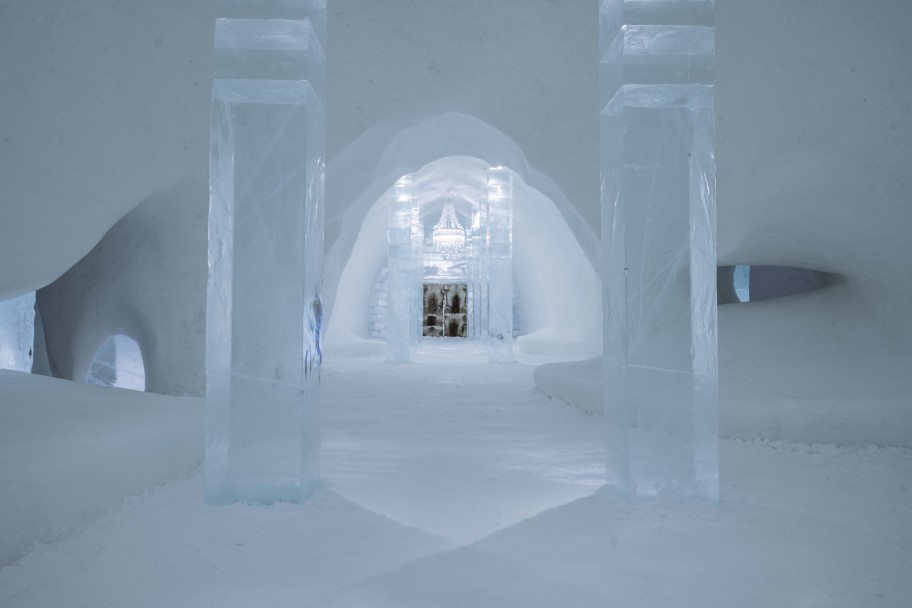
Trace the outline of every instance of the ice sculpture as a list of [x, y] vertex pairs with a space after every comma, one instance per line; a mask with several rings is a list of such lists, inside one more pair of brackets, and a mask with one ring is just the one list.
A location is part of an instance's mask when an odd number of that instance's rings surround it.
[[388, 206], [388, 287], [387, 338], [390, 361], [409, 362], [412, 344], [419, 339], [421, 328], [420, 324], [422, 307], [421, 278], [421, 246], [423, 242], [423, 232], [420, 222], [418, 196], [410, 174], [397, 180], [390, 195]]
[[714, 4], [712, 0], [605, 0], [600, 7], [602, 214], [605, 321], [604, 352], [605, 412], [608, 424], [608, 484], [626, 497], [718, 498], [718, 426], [714, 129], [713, 87], [714, 49]]
[[216, 76], [212, 89], [209, 240], [209, 274], [207, 312], [207, 430], [205, 476], [207, 501], [215, 504], [238, 500], [250, 502], [301, 501], [317, 486], [319, 477], [319, 416], [320, 336], [322, 320], [321, 279], [323, 245], [325, 116], [323, 102], [325, 67], [321, 41], [325, 27], [325, 0], [221, 0], [215, 32]]
[[488, 318], [489, 360], [499, 362], [508, 362], [513, 360], [513, 272], [512, 249], [512, 222], [513, 190], [512, 173], [507, 167], [492, 167], [487, 172], [487, 224], [488, 240], [486, 261], [488, 282], [487, 299]]
[[16, 298], [0, 301], [0, 369], [9, 369], [31, 373], [32, 369], [35, 325], [35, 293], [33, 292]]

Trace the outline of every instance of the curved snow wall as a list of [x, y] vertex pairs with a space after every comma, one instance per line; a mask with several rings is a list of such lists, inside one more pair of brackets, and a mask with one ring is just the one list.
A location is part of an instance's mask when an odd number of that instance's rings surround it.
[[138, 344], [145, 367], [145, 387], [148, 392], [177, 395], [200, 395], [205, 393], [205, 319], [207, 260], [207, 197], [205, 184], [182, 184], [150, 197], [115, 225], [89, 254], [55, 282], [37, 292], [37, 303], [44, 331], [47, 359], [53, 376], [83, 382], [96, 353], [105, 340], [119, 334], [127, 336]]

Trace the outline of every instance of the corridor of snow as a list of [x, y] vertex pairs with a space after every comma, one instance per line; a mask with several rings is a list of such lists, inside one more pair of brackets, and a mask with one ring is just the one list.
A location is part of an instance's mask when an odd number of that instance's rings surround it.
[[[482, 355], [469, 341], [425, 341], [409, 364], [393, 364], [376, 357], [332, 359], [323, 368], [323, 487], [304, 505], [204, 507], [201, 472], [190, 465], [180, 478], [136, 496], [130, 485], [131, 469], [97, 447], [71, 495], [121, 491], [125, 499], [51, 543], [34, 545], [24, 557], [0, 570], [0, 605], [9, 608], [60, 606], [169, 606], [456, 607], [525, 608], [567, 606], [906, 606], [912, 590], [907, 570], [912, 557], [912, 451], [900, 448], [854, 448], [761, 441], [721, 441], [722, 503], [632, 507], [614, 500], [602, 487], [604, 473], [602, 420], [534, 390], [532, 361], [492, 365], [477, 362]], [[142, 410], [145, 442], [184, 452], [195, 439], [186, 433], [190, 410], [198, 410], [201, 401], [85, 386], [85, 400], [65, 382], [8, 372], [0, 378], [9, 386], [42, 382], [44, 402], [90, 414], [104, 400], [120, 400], [126, 412], [110, 436], [138, 427], [128, 410]], [[78, 424], [34, 430], [58, 449], [30, 451], [27, 431], [0, 437], [0, 456], [11, 465], [0, 491], [27, 502], [30, 490], [15, 473], [41, 459], [63, 459], [81, 448]], [[149, 466], [165, 467], [167, 459], [157, 458]], [[4, 412], [11, 425], [22, 419]], [[53, 499], [67, 503], [66, 492]]]

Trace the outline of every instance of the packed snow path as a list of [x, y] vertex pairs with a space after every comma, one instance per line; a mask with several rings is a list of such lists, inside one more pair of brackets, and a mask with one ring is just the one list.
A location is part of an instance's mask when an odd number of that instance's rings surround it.
[[445, 343], [418, 351], [412, 365], [354, 359], [337, 368], [330, 364], [324, 373], [324, 429], [322, 444], [324, 485], [367, 509], [459, 544], [466, 544], [553, 507], [593, 494], [605, 481], [603, 421], [589, 418], [568, 404], [551, 400], [534, 389], [531, 366], [519, 364], [495, 364], [473, 363], [472, 346]]
[[13, 608], [60, 606], [132, 607], [273, 607], [529, 608], [629, 606], [767, 606], [906, 607], [912, 592], [908, 566], [912, 559], [912, 452], [906, 449], [844, 448], [784, 443], [725, 441], [721, 444], [722, 504], [629, 507], [597, 489], [602, 479], [601, 421], [533, 391], [530, 366], [473, 364], [423, 352], [423, 362], [401, 365], [368, 358], [331, 361], [324, 370], [324, 486], [304, 505], [204, 507], [200, 473], [127, 500], [59, 543], [37, 546], [15, 564], [0, 569], [0, 607]]

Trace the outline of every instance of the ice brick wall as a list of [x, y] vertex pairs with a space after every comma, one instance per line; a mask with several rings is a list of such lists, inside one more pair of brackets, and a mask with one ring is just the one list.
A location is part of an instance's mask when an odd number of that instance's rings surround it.
[[320, 335], [322, 326], [321, 275], [323, 243], [325, 118], [323, 81], [326, 72], [319, 32], [325, 30], [325, 3], [314, 1], [269, 0], [241, 2], [222, 2], [215, 30], [216, 78], [212, 87], [207, 344], [207, 390], [206, 497], [211, 504], [235, 500], [262, 502], [303, 500], [319, 484], [319, 417]]
[[605, 410], [608, 427], [607, 482], [626, 497], [718, 498], [718, 430], [714, 122], [713, 95], [714, 47], [714, 4], [712, 0], [604, 0], [600, 9], [601, 132], [604, 311]]

